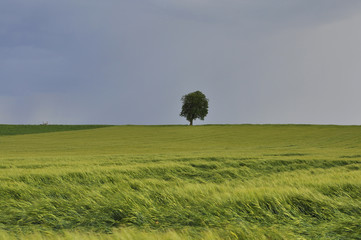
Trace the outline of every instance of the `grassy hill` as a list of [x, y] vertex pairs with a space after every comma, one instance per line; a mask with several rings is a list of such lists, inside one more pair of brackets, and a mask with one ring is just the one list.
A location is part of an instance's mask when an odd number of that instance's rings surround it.
[[361, 126], [269, 125], [210, 125], [206, 126], [117, 126], [102, 128], [34, 134], [0, 136], [0, 239], [24, 238], [67, 239], [286, 239], [361, 239]]
[[50, 132], [69, 131], [91, 129], [106, 127], [110, 125], [12, 125], [0, 124], [0, 136], [9, 135], [21, 135], [26, 134], [45, 133]]

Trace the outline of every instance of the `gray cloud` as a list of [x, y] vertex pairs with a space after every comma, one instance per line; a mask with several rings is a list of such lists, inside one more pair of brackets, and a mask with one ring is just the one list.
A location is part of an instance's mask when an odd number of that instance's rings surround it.
[[179, 117], [181, 95], [200, 89], [210, 98], [210, 112], [204, 123], [320, 123], [357, 124], [361, 116], [354, 109], [360, 99], [356, 91], [361, 85], [357, 80], [361, 73], [357, 64], [361, 59], [359, 44], [361, 38], [360, 23], [361, 1], [318, 0], [236, 1], [197, 0], [101, 1], [89, 0], [85, 1], [5, 0], [0, 3], [0, 77], [2, 85], [0, 92], [0, 122], [29, 123], [39, 123], [44, 120], [53, 123], [166, 124], [187, 123]]

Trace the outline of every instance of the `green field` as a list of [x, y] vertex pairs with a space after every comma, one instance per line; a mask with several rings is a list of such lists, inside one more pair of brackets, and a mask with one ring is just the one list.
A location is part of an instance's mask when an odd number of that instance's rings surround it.
[[229, 125], [189, 126], [112, 126], [97, 128], [75, 128], [63, 126], [54, 132], [47, 126], [28, 126], [26, 132], [23, 126], [0, 125], [0, 239], [204, 239], [361, 239], [361, 126], [275, 125]]
[[18, 135], [29, 134], [44, 133], [51, 132], [68, 131], [81, 130], [88, 129], [92, 129], [104, 127], [106, 127], [109, 125], [7, 125], [4, 124], [0, 125], [0, 136], [9, 135]]

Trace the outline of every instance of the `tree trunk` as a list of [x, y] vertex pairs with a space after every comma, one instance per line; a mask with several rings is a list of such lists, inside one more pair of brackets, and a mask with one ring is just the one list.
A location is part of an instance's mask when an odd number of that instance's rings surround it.
[[194, 125], [193, 124], [193, 119], [191, 119], [190, 122], [190, 126]]

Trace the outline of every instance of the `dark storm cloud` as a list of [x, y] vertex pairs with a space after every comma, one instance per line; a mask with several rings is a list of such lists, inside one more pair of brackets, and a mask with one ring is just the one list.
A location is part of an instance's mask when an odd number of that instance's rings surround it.
[[361, 73], [356, 63], [361, 61], [361, 55], [358, 43], [361, 39], [361, 33], [357, 27], [360, 23], [361, 1], [322, 0], [314, 1], [301, 0], [253, 1], [180, 0], [84, 1], [6, 0], [0, 2], [0, 77], [2, 85], [0, 92], [0, 122], [37, 123], [44, 121], [55, 123], [168, 124], [187, 122], [179, 117], [181, 95], [200, 89], [210, 98], [210, 111], [205, 123], [286, 123], [329, 123], [348, 124], [357, 123], [361, 116], [354, 111], [355, 103], [360, 100], [355, 91], [360, 85], [357, 80]]

